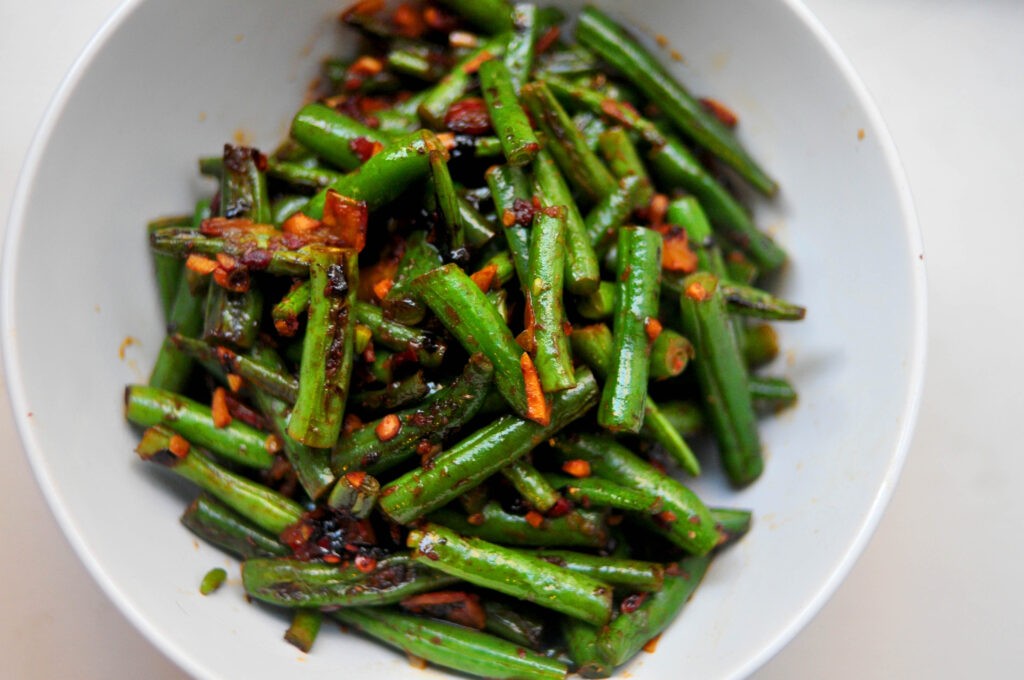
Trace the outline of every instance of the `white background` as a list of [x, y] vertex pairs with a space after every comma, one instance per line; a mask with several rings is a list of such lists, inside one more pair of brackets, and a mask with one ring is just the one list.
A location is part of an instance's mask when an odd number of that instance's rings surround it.
[[[1024, 673], [1024, 603], [1022, 530], [1024, 526], [1024, 444], [1019, 436], [1024, 412], [1024, 313], [1020, 291], [1024, 244], [1024, 3], [1014, 0], [806, 0], [851, 59], [879, 105], [901, 153], [915, 197], [924, 234], [929, 280], [929, 363], [918, 431], [900, 485], [873, 541], [835, 597], [793, 643], [754, 676], [760, 680], [802, 678], [1021, 677]], [[91, 580], [60, 533], [35, 484], [17, 438], [4, 392], [0, 392], [0, 446], [5, 464], [0, 479], [0, 578], [4, 595], [0, 605], [0, 676], [19, 678], [179, 678], [183, 675], [129, 625]], [[0, 227], [3, 231], [19, 169], [38, 121], [66, 70], [119, 0], [0, 0]]]

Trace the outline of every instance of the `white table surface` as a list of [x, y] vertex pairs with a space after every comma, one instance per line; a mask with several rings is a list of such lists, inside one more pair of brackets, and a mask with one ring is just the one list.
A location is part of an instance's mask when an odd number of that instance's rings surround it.
[[[1024, 4], [1019, 0], [806, 0], [853, 61], [877, 101], [900, 150], [915, 195], [926, 246], [930, 301], [929, 364], [918, 430], [903, 477], [877, 533], [846, 582], [818, 616], [785, 650], [755, 675], [760, 680], [799, 678], [902, 678], [1021, 677], [1024, 672], [1024, 588], [1021, 584], [1021, 530], [1024, 526], [1024, 447], [1018, 433], [1024, 413], [1024, 362], [1019, 345], [1024, 335], [1024, 317], [1019, 290], [1024, 256]], [[183, 674], [135, 631], [92, 582], [52, 519], [23, 456], [4, 393], [0, 390], [0, 446], [6, 463], [0, 484], [2, 614], [0, 618], [0, 676], [18, 678], [180, 678]], [[38, 121], [71, 62], [119, 0], [0, 0], [0, 231], [5, 224], [17, 175]]]

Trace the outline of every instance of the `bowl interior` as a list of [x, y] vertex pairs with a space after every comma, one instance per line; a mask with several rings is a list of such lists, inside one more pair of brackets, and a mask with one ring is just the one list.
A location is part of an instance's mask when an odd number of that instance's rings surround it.
[[[92, 573], [138, 626], [190, 673], [205, 677], [335, 677], [340, 668], [357, 678], [381, 670], [393, 677], [423, 678], [401, 655], [352, 635], [326, 629], [309, 657], [281, 641], [287, 617], [244, 601], [232, 560], [202, 544], [176, 522], [193, 491], [132, 455], [138, 435], [123, 422], [121, 395], [124, 384], [144, 381], [164, 334], [142, 225], [156, 215], [184, 212], [212, 188], [196, 175], [196, 159], [232, 139], [248, 139], [268, 150], [283, 137], [322, 56], [346, 49], [336, 28], [337, 0], [309, 0], [300, 7], [271, 0], [145, 0], [122, 7], [66, 83], [35, 144], [16, 202], [4, 263], [4, 343], [12, 400], [28, 453], [55, 513]], [[805, 323], [778, 327], [785, 355], [767, 372], [788, 376], [802, 394], [798, 407], [762, 424], [769, 465], [761, 481], [739, 494], [727, 488], [714, 464], [694, 486], [710, 503], [753, 508], [756, 527], [745, 540], [717, 560], [687, 610], [662, 639], [657, 653], [632, 662], [632, 678], [656, 678], [685, 667], [690, 677], [732, 677], [748, 672], [779, 648], [816, 610], [850, 567], [891, 492], [912, 426], [923, 363], [923, 266], [908, 194], [885, 129], [851, 70], [804, 8], [786, 0], [736, 0], [726, 3], [637, 0], [626, 9], [601, 2], [636, 27], [666, 35], [685, 61], [664, 60], [695, 93], [723, 100], [740, 115], [740, 136], [784, 187], [777, 202], [756, 204], [757, 219], [789, 249], [793, 260], [778, 280], [778, 290], [811, 310]], [[212, 566], [229, 566], [233, 586], [205, 599], [196, 592], [200, 578]]]

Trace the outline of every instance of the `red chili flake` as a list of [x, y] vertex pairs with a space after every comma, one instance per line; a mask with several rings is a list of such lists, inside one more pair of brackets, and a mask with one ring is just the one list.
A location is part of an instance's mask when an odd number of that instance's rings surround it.
[[640, 606], [647, 599], [648, 595], [647, 593], [635, 593], [626, 597], [622, 602], [620, 606], [620, 611], [624, 614], [630, 614], [636, 611]]
[[540, 54], [546, 51], [558, 38], [560, 34], [560, 27], [556, 25], [549, 28], [537, 41], [535, 45], [535, 54]]
[[478, 70], [481, 64], [494, 58], [494, 55], [487, 50], [482, 50], [472, 59], [462, 65], [462, 71], [467, 74], [473, 74]]
[[724, 125], [729, 128], [735, 128], [738, 122], [738, 118], [734, 112], [723, 104], [712, 98], [703, 98], [699, 100], [701, 104], [706, 110], [710, 112]]
[[494, 264], [490, 264], [473, 273], [470, 277], [477, 285], [483, 293], [487, 293], [491, 287], [497, 272], [497, 266]]
[[363, 426], [363, 421], [356, 415], [352, 413], [347, 413], [344, 418], [342, 428], [344, 434], [348, 434]]
[[379, 280], [373, 287], [374, 293], [377, 297], [379, 299], [383, 300], [394, 285], [393, 279], [388, 278]]
[[354, 564], [357, 570], [364, 573], [368, 573], [372, 572], [376, 569], [377, 563], [375, 559], [371, 557], [363, 555], [357, 555], [354, 560]]
[[485, 516], [481, 513], [473, 513], [467, 517], [467, 522], [474, 526], [479, 526], [485, 522]]
[[688, 236], [685, 230], [675, 225], [663, 225], [657, 229], [663, 235], [662, 264], [663, 269], [675, 272], [691, 273], [697, 270], [698, 263], [697, 255], [688, 246]]
[[228, 373], [226, 376], [229, 388], [232, 392], [237, 393], [243, 387], [244, 383], [243, 379], [240, 375], [233, 373]]
[[445, 33], [449, 33], [457, 28], [459, 22], [457, 16], [435, 5], [428, 5], [424, 10], [423, 15], [425, 21], [430, 28], [438, 32]]
[[192, 271], [202, 275], [207, 275], [212, 273], [216, 270], [218, 266], [216, 261], [201, 255], [195, 254], [190, 254], [186, 260], [185, 266]]
[[649, 316], [645, 321], [644, 328], [645, 326], [645, 332], [649, 342], [654, 342], [661, 333], [663, 329], [661, 322], [657, 319]]
[[168, 448], [170, 452], [180, 459], [184, 458], [189, 453], [190, 447], [189, 442], [179, 435], [175, 434], [170, 438]]
[[418, 38], [424, 33], [427, 27], [426, 23], [420, 10], [410, 3], [404, 1], [394, 11], [391, 18], [398, 34], [404, 37], [411, 38]]
[[687, 521], [692, 525], [699, 526], [701, 523], [701, 518], [697, 515], [691, 515]]
[[648, 653], [654, 653], [655, 651], [661, 635], [659, 634], [650, 639], [643, 647], [643, 650]]
[[345, 478], [354, 489], [360, 489], [367, 475], [366, 471], [353, 471], [345, 474]]
[[666, 523], [671, 523], [677, 521], [677, 516], [673, 511], [667, 510], [658, 514], [657, 517], [661, 520]]
[[226, 253], [218, 252], [215, 257], [220, 267], [226, 270], [232, 270], [238, 265], [236, 258]]
[[568, 474], [578, 478], [582, 478], [589, 477], [591, 473], [591, 467], [588, 461], [581, 459], [575, 459], [564, 462], [561, 469]]
[[342, 195], [334, 190], [328, 189], [325, 202], [323, 223], [337, 240], [337, 246], [353, 248], [360, 253], [365, 246], [368, 215], [367, 204], [363, 201], [357, 201]]
[[444, 118], [444, 126], [453, 132], [472, 135], [483, 135], [491, 130], [491, 122], [484, 99], [471, 97], [456, 102], [450, 106]]
[[360, 161], [364, 163], [376, 154], [383, 150], [383, 145], [379, 142], [370, 140], [365, 137], [357, 137], [349, 141], [349, 149], [359, 157]]
[[219, 387], [213, 391], [211, 411], [214, 427], [221, 428], [227, 427], [232, 422], [232, 418], [229, 412], [227, 404], [227, 392], [223, 388]]
[[548, 512], [548, 516], [554, 518], [563, 516], [569, 512], [571, 508], [570, 503], [564, 498], [559, 498]]
[[376, 435], [380, 441], [387, 441], [395, 437], [398, 433], [401, 427], [400, 421], [397, 415], [393, 414], [387, 414], [375, 428]]
[[602, 100], [601, 105], [602, 112], [609, 117], [622, 123], [631, 127], [639, 116], [639, 114], [633, 106], [625, 102], [619, 102], [611, 98]]
[[686, 287], [685, 292], [686, 296], [698, 302], [702, 302], [708, 299], [710, 295], [700, 282], [694, 281]]
[[532, 510], [525, 515], [525, 520], [535, 529], [539, 529], [542, 524], [543, 524], [544, 518], [539, 512]]
[[516, 214], [510, 209], [506, 208], [503, 212], [501, 218], [502, 224], [507, 227], [512, 227], [516, 222]]
[[301, 212], [296, 212], [282, 223], [281, 230], [287, 233], [300, 234], [305, 234], [315, 230], [322, 226], [321, 222]]
[[410, 666], [417, 670], [425, 670], [428, 666], [427, 660], [421, 657], [414, 655], [411, 653], [407, 652], [407, 655]]

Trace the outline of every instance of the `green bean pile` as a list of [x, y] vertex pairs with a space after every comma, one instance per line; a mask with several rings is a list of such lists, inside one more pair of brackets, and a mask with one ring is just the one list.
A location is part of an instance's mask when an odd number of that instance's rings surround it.
[[[190, 480], [202, 490], [181, 520], [198, 537], [242, 559], [243, 586], [250, 597], [295, 611], [285, 639], [308, 652], [326, 615], [420, 660], [490, 678], [605, 677], [658, 637], [692, 596], [714, 554], [749, 530], [750, 511], [709, 508], [676, 477], [701, 474], [701, 462], [686, 442], [706, 430], [713, 437], [722, 471], [736, 488], [752, 483], [764, 469], [756, 416], [796, 401], [789, 382], [750, 373], [778, 355], [777, 335], [763, 320], [800, 320], [805, 310], [754, 286], [786, 261], [782, 249], [756, 227], [729, 187], [741, 182], [770, 198], [777, 185], [740, 146], [730, 129], [736, 118], [718, 102], [696, 100], [616, 22], [590, 6], [578, 17], [573, 44], [561, 32], [559, 10], [496, 0], [451, 0], [386, 10], [374, 0], [361, 2], [341, 15], [363, 40], [358, 59], [326, 61], [317, 97], [295, 114], [289, 139], [270, 155], [235, 144], [198, 165], [220, 188], [189, 215], [153, 221], [148, 232], [168, 331], [148, 383], [126, 389], [126, 418], [145, 430], [137, 454]], [[212, 572], [201, 591], [212, 593], [224, 577]]]

